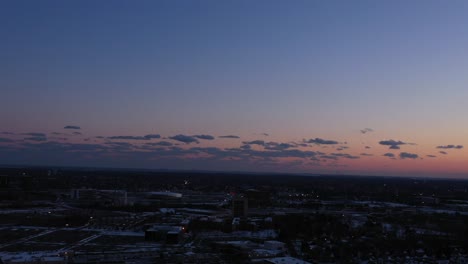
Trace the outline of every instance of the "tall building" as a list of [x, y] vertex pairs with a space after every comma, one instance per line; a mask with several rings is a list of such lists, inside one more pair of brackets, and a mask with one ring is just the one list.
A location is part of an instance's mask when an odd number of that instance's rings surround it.
[[248, 199], [242, 196], [236, 196], [238, 197], [234, 197], [232, 201], [232, 212], [234, 217], [245, 217], [247, 216], [248, 206]]
[[9, 187], [10, 184], [9, 183], [10, 181], [9, 176], [4, 175], [0, 175], [0, 188], [5, 188]]

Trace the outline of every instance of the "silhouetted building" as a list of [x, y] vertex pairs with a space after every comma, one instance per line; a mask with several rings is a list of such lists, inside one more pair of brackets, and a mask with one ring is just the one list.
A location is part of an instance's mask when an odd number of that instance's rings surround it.
[[0, 175], [0, 188], [8, 188], [9, 186], [9, 177], [5, 175]]
[[71, 198], [78, 201], [83, 204], [93, 205], [92, 204], [107, 206], [123, 206], [127, 205], [128, 200], [127, 199], [127, 192], [123, 190], [108, 190], [86, 189], [73, 189], [71, 192]]
[[266, 191], [263, 191], [255, 189], [250, 189], [245, 191], [245, 194], [248, 200], [248, 203], [249, 207], [253, 208], [264, 207], [270, 204], [270, 193]]
[[234, 217], [245, 217], [247, 216], [248, 206], [248, 199], [242, 196], [237, 196], [239, 197], [234, 197], [232, 201], [232, 212]]

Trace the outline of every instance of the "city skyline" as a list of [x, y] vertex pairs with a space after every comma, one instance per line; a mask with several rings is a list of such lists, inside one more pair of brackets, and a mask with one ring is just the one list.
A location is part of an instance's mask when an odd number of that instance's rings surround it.
[[467, 177], [468, 126], [465, 119], [468, 78], [465, 73], [468, 66], [467, 2], [411, 1], [373, 2], [369, 1], [296, 1], [287, 3], [282, 1], [166, 1], [114, 2], [4, 1], [0, 7], [0, 33], [5, 41], [0, 42], [0, 85], [2, 93], [0, 100], [0, 163], [10, 165], [90, 166], [198, 170], [349, 174], [393, 176]]

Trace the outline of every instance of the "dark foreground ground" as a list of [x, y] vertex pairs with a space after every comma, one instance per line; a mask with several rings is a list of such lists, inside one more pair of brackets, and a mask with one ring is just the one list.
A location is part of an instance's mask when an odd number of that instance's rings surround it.
[[0, 257], [4, 263], [466, 263], [468, 248], [468, 181], [437, 179], [353, 176], [256, 174], [98, 169], [57, 168], [0, 168]]

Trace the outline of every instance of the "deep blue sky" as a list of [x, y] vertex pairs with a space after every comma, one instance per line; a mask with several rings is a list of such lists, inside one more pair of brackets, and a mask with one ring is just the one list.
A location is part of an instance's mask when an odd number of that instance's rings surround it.
[[[270, 142], [296, 142], [310, 138], [328, 138], [351, 144], [350, 155], [362, 155], [361, 145], [377, 144], [381, 140], [393, 139], [417, 144], [410, 150], [421, 157], [431, 154], [436, 145], [465, 144], [468, 127], [466, 123], [468, 85], [468, 1], [151, 1], [0, 1], [0, 121], [2, 130], [18, 134], [33, 132], [50, 133], [70, 124], [79, 125], [86, 137], [102, 136], [159, 134], [168, 137], [178, 134], [238, 135], [244, 140], [260, 139], [260, 133], [268, 133]], [[363, 157], [355, 165], [346, 163], [347, 171], [392, 173], [384, 148], [372, 153], [382, 167], [369, 169]], [[466, 154], [461, 150], [444, 160], [439, 165], [454, 173], [468, 172], [468, 167], [462, 165], [466, 160]], [[303, 162], [294, 171], [326, 170], [328, 165], [309, 165]], [[217, 141], [206, 147], [239, 147], [240, 142]], [[222, 167], [217, 169], [236, 167], [245, 170], [256, 169], [255, 161]], [[424, 171], [427, 163], [398, 165], [406, 170]], [[368, 127], [373, 128], [372, 138], [363, 138], [359, 130]], [[153, 163], [134, 164], [128, 160], [128, 165], [152, 167]], [[213, 165], [196, 161], [202, 168], [211, 169]], [[85, 164], [79, 158], [63, 162]], [[175, 157], [171, 166], [177, 166], [179, 160]], [[114, 163], [120, 166], [125, 160]], [[115, 164], [108, 160], [105, 165]]]

